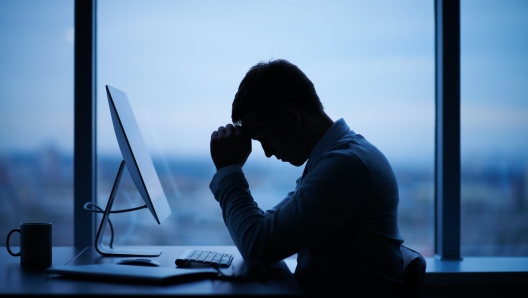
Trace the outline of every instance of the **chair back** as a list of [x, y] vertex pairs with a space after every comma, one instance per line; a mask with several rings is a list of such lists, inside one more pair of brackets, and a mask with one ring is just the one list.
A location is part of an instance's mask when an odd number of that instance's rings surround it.
[[426, 262], [424, 258], [420, 253], [405, 246], [401, 244], [400, 248], [404, 262], [403, 269], [404, 297], [421, 297], [423, 288], [423, 284], [425, 275], [426, 267]]

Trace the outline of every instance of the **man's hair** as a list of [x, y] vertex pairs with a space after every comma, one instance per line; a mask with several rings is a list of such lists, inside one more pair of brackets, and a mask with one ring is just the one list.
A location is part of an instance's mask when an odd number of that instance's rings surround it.
[[323, 107], [312, 83], [306, 75], [295, 65], [285, 60], [280, 59], [267, 62], [261, 62], [252, 67], [247, 73], [240, 84], [232, 105], [232, 121], [238, 121], [246, 113], [250, 112], [257, 117], [261, 119], [274, 118], [278, 108], [293, 108], [310, 113], [319, 113], [323, 111]]

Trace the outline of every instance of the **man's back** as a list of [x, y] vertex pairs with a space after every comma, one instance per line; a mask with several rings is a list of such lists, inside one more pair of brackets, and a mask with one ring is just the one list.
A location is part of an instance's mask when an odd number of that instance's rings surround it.
[[367, 289], [372, 285], [376, 287], [372, 291], [380, 290], [385, 286], [391, 289], [400, 287], [402, 272], [402, 261], [399, 247], [403, 241], [399, 235], [397, 220], [398, 192], [396, 180], [389, 164], [383, 154], [361, 136], [349, 131], [333, 143], [326, 152], [320, 155], [317, 161], [313, 162], [300, 183], [298, 190], [305, 188], [309, 191], [314, 187], [309, 184], [320, 184], [322, 179], [333, 179], [337, 182], [327, 188], [326, 193], [320, 199], [325, 201], [328, 209], [341, 209], [332, 211], [316, 210], [322, 227], [326, 226], [325, 221], [334, 221], [338, 218], [346, 218], [345, 222], [321, 240], [298, 253], [298, 263], [295, 275], [299, 281], [310, 293], [322, 291], [336, 290], [343, 286], [353, 292], [360, 288]]

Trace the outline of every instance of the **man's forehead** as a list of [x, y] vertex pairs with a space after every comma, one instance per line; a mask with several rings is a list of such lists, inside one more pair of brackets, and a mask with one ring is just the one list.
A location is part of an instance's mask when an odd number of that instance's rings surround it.
[[241, 119], [235, 120], [234, 125], [239, 126], [244, 133], [250, 137], [253, 137], [261, 133], [265, 125], [264, 121], [262, 120], [254, 114], [252, 113], [247, 113], [243, 115]]

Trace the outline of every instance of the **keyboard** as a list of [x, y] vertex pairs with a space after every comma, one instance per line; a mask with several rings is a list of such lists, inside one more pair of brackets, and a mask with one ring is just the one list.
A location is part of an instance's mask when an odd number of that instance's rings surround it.
[[180, 267], [184, 267], [193, 263], [215, 265], [219, 267], [229, 267], [233, 259], [233, 254], [226, 254], [217, 252], [197, 250], [188, 249], [178, 258], [175, 261], [176, 266]]

